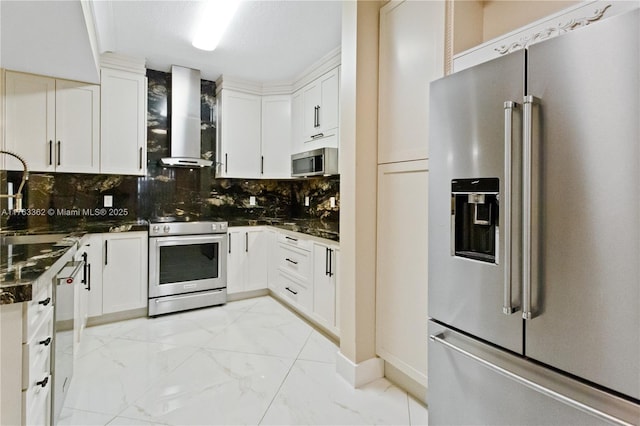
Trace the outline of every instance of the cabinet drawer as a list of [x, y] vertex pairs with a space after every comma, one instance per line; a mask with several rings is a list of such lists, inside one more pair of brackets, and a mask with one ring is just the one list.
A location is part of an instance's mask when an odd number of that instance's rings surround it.
[[285, 244], [280, 244], [278, 248], [278, 255], [277, 264], [279, 269], [295, 275], [301, 279], [307, 281], [310, 279], [311, 269], [310, 253], [299, 248], [290, 246]]
[[281, 271], [279, 274], [279, 284], [281, 293], [286, 300], [290, 301], [304, 309], [307, 312], [311, 312], [313, 304], [313, 296], [312, 291], [301, 282]]
[[27, 389], [36, 382], [41, 380], [50, 369], [50, 355], [53, 344], [53, 311], [50, 310], [45, 319], [32, 338], [29, 342], [22, 345], [22, 353], [23, 357], [22, 366], [22, 389]]
[[278, 242], [282, 244], [300, 248], [301, 249], [306, 251], [310, 251], [312, 245], [310, 241], [293, 236], [279, 232], [278, 237]]
[[46, 384], [44, 387], [40, 385], [35, 385], [22, 392], [22, 414], [23, 424], [28, 425], [46, 425], [50, 424], [51, 412], [51, 377], [48, 373], [39, 380], [46, 380]]
[[41, 324], [44, 322], [48, 315], [52, 315], [53, 308], [52, 285], [49, 284], [44, 286], [33, 299], [26, 304], [26, 316], [23, 322], [23, 344], [31, 341], [35, 332], [39, 329]]

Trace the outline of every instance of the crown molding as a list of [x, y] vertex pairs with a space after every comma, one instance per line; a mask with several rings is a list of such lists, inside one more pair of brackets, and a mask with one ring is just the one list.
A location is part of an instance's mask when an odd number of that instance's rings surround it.
[[100, 66], [103, 67], [137, 73], [142, 74], [146, 74], [146, 59], [144, 58], [134, 57], [112, 52], [103, 52], [100, 57]]
[[230, 89], [257, 95], [290, 95], [327, 72], [337, 67], [341, 64], [341, 48], [338, 46], [306, 69], [298, 76], [291, 81], [263, 83], [245, 80], [232, 76], [224, 75], [216, 80], [217, 94], [224, 89]]

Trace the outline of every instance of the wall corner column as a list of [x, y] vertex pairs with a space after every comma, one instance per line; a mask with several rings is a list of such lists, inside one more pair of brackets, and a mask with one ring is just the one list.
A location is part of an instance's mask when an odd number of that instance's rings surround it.
[[340, 150], [341, 206], [340, 212], [341, 250], [340, 287], [339, 294], [341, 341], [337, 364], [337, 372], [356, 388], [384, 375], [384, 361], [376, 357], [375, 344], [376, 230], [378, 79], [379, 8], [385, 3], [381, 1], [343, 1], [340, 121]]

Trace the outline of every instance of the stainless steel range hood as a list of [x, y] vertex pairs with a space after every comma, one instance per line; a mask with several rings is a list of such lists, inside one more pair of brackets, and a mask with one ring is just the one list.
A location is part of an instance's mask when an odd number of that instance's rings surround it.
[[171, 157], [161, 158], [160, 162], [162, 166], [179, 167], [212, 167], [213, 161], [201, 159], [201, 140], [200, 131], [201, 125], [200, 106], [200, 88], [201, 82], [200, 71], [174, 65], [171, 70], [172, 76], [171, 101], [171, 124], [170, 128], [171, 142], [170, 153]]

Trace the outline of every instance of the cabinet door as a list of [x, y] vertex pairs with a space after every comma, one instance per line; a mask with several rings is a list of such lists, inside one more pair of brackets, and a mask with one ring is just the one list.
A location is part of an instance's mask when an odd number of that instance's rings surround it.
[[99, 86], [78, 82], [62, 80], [56, 80], [56, 103], [55, 126], [56, 130], [55, 149], [55, 168], [59, 172], [99, 173], [99, 143], [100, 115]]
[[[291, 132], [292, 130], [291, 153], [293, 154], [305, 151], [304, 144], [304, 133], [303, 126], [304, 116], [303, 93], [302, 89], [295, 92], [292, 96], [292, 125]], [[290, 165], [289, 170], [290, 172]]]
[[337, 132], [339, 120], [339, 66], [323, 75], [306, 86], [301, 90], [303, 99], [302, 125], [303, 141], [303, 148], [299, 151], [305, 151], [323, 147], [338, 147], [338, 137]]
[[314, 135], [320, 134], [318, 120], [318, 109], [320, 108], [321, 100], [321, 88], [318, 80], [316, 80], [302, 88], [303, 102], [303, 120], [302, 125], [304, 140], [312, 140]]
[[428, 200], [428, 175], [427, 160], [378, 166], [378, 196], [376, 312], [376, 350], [378, 355], [426, 387], [427, 356], [425, 338], [427, 334], [428, 302], [427, 298]]
[[277, 283], [278, 281], [278, 274], [277, 251], [278, 246], [277, 231], [269, 229], [265, 231], [266, 237], [266, 243], [267, 269], [267, 280], [268, 288], [275, 292], [279, 291]]
[[263, 178], [291, 178], [291, 136], [292, 120], [291, 97], [287, 95], [275, 95], [262, 97], [262, 127], [261, 150], [262, 157], [261, 172]]
[[147, 232], [125, 232], [117, 234], [103, 234], [104, 240], [103, 277], [103, 313], [105, 314], [147, 307]]
[[241, 229], [229, 229], [228, 238], [229, 236], [228, 246], [227, 269], [227, 293], [230, 294], [242, 292], [244, 288], [245, 276], [245, 270], [244, 265], [245, 257], [245, 232]]
[[313, 289], [313, 312], [319, 322], [331, 330], [335, 329], [336, 323], [336, 254], [335, 247], [315, 243], [313, 251], [314, 260], [313, 265], [314, 270]]
[[227, 89], [222, 91], [221, 99], [220, 122], [220, 160], [223, 164], [221, 173], [225, 177], [248, 178], [260, 178], [261, 162], [261, 97]]
[[246, 274], [245, 291], [267, 289], [267, 276], [268, 272], [267, 259], [267, 237], [263, 228], [258, 229], [250, 229], [245, 232], [246, 254], [247, 258], [246, 263]]
[[[5, 149], [21, 155], [28, 163], [29, 171], [54, 171], [55, 107], [55, 79], [6, 71], [6, 103], [5, 107], [6, 117]], [[23, 170], [22, 163], [8, 156], [5, 160], [6, 169], [11, 170]]]
[[429, 83], [443, 75], [444, 67], [445, 1], [394, 1], [388, 3], [380, 10], [379, 81], [378, 145], [378, 163], [396, 162], [428, 158]]
[[87, 290], [85, 292], [88, 298], [87, 305], [87, 311], [88, 317], [95, 317], [103, 314], [103, 289], [102, 280], [104, 247], [102, 234], [90, 234], [84, 251], [87, 253], [87, 282], [85, 286]]
[[338, 129], [339, 119], [339, 67], [319, 77], [319, 81], [321, 96], [321, 101], [318, 113], [318, 125], [320, 130], [327, 136], [336, 133], [334, 129]]
[[101, 118], [102, 122], [101, 133], [101, 172], [117, 174], [146, 175], [146, 131], [147, 79], [144, 75], [128, 72], [103, 68], [101, 72]]

